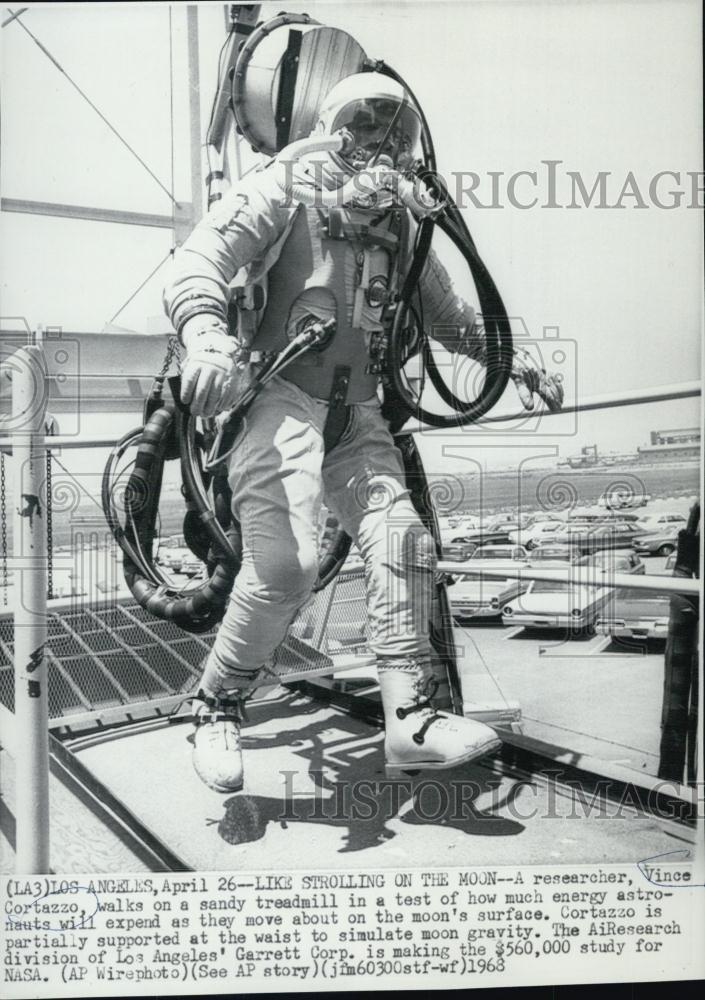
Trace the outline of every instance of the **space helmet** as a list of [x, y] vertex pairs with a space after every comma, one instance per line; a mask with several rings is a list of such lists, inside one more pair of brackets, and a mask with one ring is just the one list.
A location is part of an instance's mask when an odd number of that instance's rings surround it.
[[337, 166], [346, 173], [352, 174], [366, 169], [374, 163], [383, 164], [404, 172], [420, 155], [421, 121], [403, 87], [390, 77], [376, 72], [353, 74], [343, 79], [330, 90], [319, 110], [316, 133], [330, 135], [344, 128], [353, 137], [343, 153], [332, 154]]

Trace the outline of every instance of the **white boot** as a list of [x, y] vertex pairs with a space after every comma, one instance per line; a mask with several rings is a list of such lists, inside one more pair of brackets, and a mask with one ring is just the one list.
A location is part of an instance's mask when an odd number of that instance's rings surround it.
[[444, 769], [479, 758], [498, 749], [501, 743], [494, 730], [482, 723], [433, 708], [430, 702], [437, 686], [431, 675], [429, 667], [412, 661], [402, 665], [387, 664], [377, 666], [386, 726], [385, 753], [387, 770], [392, 773], [412, 769]]
[[234, 792], [243, 788], [244, 777], [240, 731], [243, 716], [242, 699], [238, 692], [231, 692], [216, 697], [208, 696], [200, 689], [193, 702], [193, 718], [195, 729], [193, 744], [192, 761], [197, 774], [206, 785], [219, 792]]

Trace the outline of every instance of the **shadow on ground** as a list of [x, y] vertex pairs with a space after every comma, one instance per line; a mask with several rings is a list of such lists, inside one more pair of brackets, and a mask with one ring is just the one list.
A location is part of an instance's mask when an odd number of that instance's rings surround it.
[[[477, 763], [441, 771], [389, 778], [385, 774], [382, 733], [342, 713], [332, 726], [330, 717], [293, 727], [290, 720], [320, 713], [320, 705], [288, 693], [278, 699], [255, 706], [250, 710], [251, 724], [242, 729], [246, 769], [255, 762], [253, 751], [285, 748], [302, 763], [281, 773], [281, 793], [278, 797], [240, 792], [225, 799], [223, 816], [208, 820], [226, 843], [238, 845], [263, 839], [271, 823], [286, 831], [292, 824], [324, 825], [345, 831], [339, 853], [359, 851], [377, 847], [398, 836], [390, 824], [394, 819], [410, 825], [451, 828], [472, 836], [514, 837], [525, 829], [522, 823], [500, 815], [524, 786], [495, 773]], [[275, 735], [263, 734], [252, 731], [275, 720], [280, 723]], [[478, 806], [478, 799], [490, 797], [490, 808]]]

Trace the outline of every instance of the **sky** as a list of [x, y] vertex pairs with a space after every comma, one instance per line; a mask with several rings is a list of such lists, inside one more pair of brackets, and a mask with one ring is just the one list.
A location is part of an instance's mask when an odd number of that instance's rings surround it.
[[[688, 172], [702, 171], [700, 5], [690, 0], [521, 0], [482, 0], [475, 2], [313, 3], [287, 5], [352, 34], [370, 56], [383, 58], [412, 83], [431, 125], [442, 174], [475, 171], [481, 203], [491, 204], [490, 173], [497, 174], [502, 207], [465, 208], [467, 222], [502, 294], [515, 329], [538, 344], [548, 369], [555, 366], [557, 336], [567, 395], [577, 398], [699, 378], [703, 312], [702, 265], [702, 213], [693, 208]], [[178, 199], [190, 199], [186, 14], [183, 5], [34, 5], [22, 18]], [[170, 214], [172, 202], [15, 22], [1, 30], [2, 196]], [[170, 231], [6, 213], [0, 215], [0, 314], [72, 330], [100, 330], [170, 249]], [[647, 442], [650, 429], [698, 424], [698, 405], [691, 401], [559, 418], [517, 438], [476, 429], [469, 435], [434, 439], [433, 460], [462, 466], [468, 441], [475, 459], [493, 465], [574, 452], [596, 440], [604, 449], [627, 451]], [[546, 160], [560, 160], [558, 201], [568, 201], [565, 171], [580, 171], [589, 189], [599, 171], [610, 171], [608, 201], [614, 203], [630, 170], [644, 193], [658, 171], [679, 171], [685, 196], [680, 208], [632, 207], [635, 199], [624, 198], [622, 209], [517, 208], [506, 202], [506, 178], [518, 171], [537, 171], [540, 203], [546, 201]], [[200, 5], [201, 126], [207, 121], [224, 27], [223, 5]], [[162, 329], [160, 271], [113, 321], [138, 332]], [[447, 261], [461, 293], [474, 294], [456, 260]], [[526, 176], [516, 185], [519, 197], [528, 200], [532, 194]], [[278, 0], [263, 5], [262, 18], [284, 9]], [[518, 409], [510, 388], [501, 407]]]

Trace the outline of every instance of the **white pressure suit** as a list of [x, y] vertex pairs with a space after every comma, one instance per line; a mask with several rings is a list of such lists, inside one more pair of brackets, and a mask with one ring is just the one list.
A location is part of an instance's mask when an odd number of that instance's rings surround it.
[[[276, 162], [237, 183], [213, 208], [176, 252], [164, 297], [166, 311], [186, 346], [182, 397], [208, 416], [232, 404], [249, 363], [256, 365], [269, 352], [279, 351], [310, 321], [336, 319], [336, 332], [324, 349], [310, 351], [267, 385], [248, 411], [228, 462], [233, 512], [242, 529], [243, 563], [205, 669], [201, 690], [211, 705], [243, 693], [282, 641], [296, 613], [308, 599], [317, 574], [319, 512], [324, 501], [359, 547], [365, 566], [370, 648], [376, 654], [387, 728], [386, 747], [388, 767], [416, 762], [439, 768], [479, 755], [498, 745], [494, 732], [481, 724], [435, 712], [423, 697], [431, 660], [428, 630], [436, 547], [409, 500], [401, 458], [379, 408], [378, 378], [369, 352], [381, 328], [384, 303], [401, 285], [411, 254], [416, 222], [394, 198], [367, 208], [348, 205], [328, 208], [291, 198], [291, 172]], [[449, 350], [484, 360], [484, 341], [472, 307], [457, 296], [436, 254], [430, 253], [418, 289], [425, 327]], [[349, 417], [341, 438], [326, 452], [323, 436], [334, 375], [343, 365]], [[295, 190], [336, 187], [328, 166], [307, 161], [294, 167]], [[197, 770], [208, 783], [225, 791], [238, 786], [237, 781], [206, 774], [196, 761]], [[231, 302], [238, 303], [238, 334], [224, 345]], [[223, 369], [216, 383], [202, 381], [211, 361]], [[251, 293], [257, 283], [266, 290], [266, 304]], [[204, 716], [209, 723], [223, 719], [218, 713]], [[245, 292], [232, 291], [236, 275]], [[371, 73], [361, 83], [369, 89]]]

